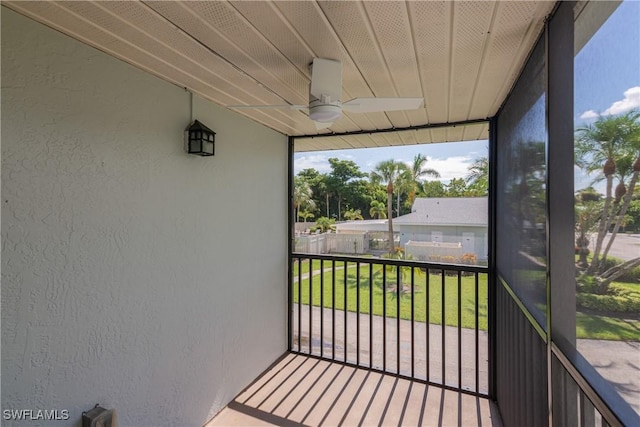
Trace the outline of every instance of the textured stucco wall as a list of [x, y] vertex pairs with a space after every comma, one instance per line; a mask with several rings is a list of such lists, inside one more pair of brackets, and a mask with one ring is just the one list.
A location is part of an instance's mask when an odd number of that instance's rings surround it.
[[81, 413], [97, 403], [118, 409], [121, 426], [199, 426], [286, 350], [286, 186], [287, 156], [286, 137], [197, 98], [194, 115], [218, 133], [215, 158], [192, 157], [183, 152], [183, 131], [189, 120], [189, 95], [184, 91], [2, 7], [2, 409], [69, 409], [71, 420], [54, 425], [78, 425]]

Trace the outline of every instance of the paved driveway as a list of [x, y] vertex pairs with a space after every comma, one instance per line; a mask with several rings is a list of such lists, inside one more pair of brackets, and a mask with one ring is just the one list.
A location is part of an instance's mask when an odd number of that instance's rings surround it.
[[[635, 258], [640, 257], [640, 234], [617, 234], [609, 253], [611, 256], [625, 260], [629, 260]], [[603, 251], [611, 235], [609, 232], [605, 237], [603, 243]], [[589, 247], [593, 251], [595, 244], [595, 235]]]

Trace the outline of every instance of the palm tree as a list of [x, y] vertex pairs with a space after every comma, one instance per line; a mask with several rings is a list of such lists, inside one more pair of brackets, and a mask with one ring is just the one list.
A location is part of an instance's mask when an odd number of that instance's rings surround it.
[[409, 204], [412, 205], [415, 199], [416, 193], [420, 186], [422, 179], [427, 176], [435, 178], [439, 178], [440, 176], [439, 172], [434, 169], [425, 167], [428, 160], [428, 158], [421, 154], [417, 154], [414, 158], [412, 163], [408, 168], [408, 179], [410, 187], [409, 194]]
[[299, 213], [300, 208], [305, 207], [308, 209], [315, 209], [315, 202], [312, 198], [312, 191], [309, 183], [305, 180], [298, 177], [294, 177], [294, 201], [295, 217], [297, 218], [300, 216]]
[[302, 218], [304, 223], [306, 223], [307, 219], [314, 218], [315, 216], [314, 214], [306, 210], [298, 210], [298, 218]]
[[394, 186], [396, 193], [396, 216], [401, 216], [401, 194], [405, 193], [409, 195], [415, 187], [415, 183], [412, 181], [408, 166], [403, 163], [398, 167], [402, 168], [396, 181]]
[[611, 223], [611, 213], [613, 182], [613, 177], [616, 171], [616, 159], [620, 156], [629, 126], [629, 122], [635, 122], [638, 114], [631, 112], [623, 115], [612, 117], [601, 117], [592, 124], [577, 129], [575, 146], [576, 158], [576, 164], [589, 172], [593, 172], [601, 168], [606, 181], [605, 199], [602, 216], [600, 220], [592, 262], [586, 272], [588, 274], [593, 274], [600, 265], [600, 254], [604, 238]]
[[488, 190], [489, 163], [487, 157], [482, 157], [475, 160], [468, 168], [468, 173], [465, 177], [465, 180], [469, 189], [473, 189], [485, 195]]
[[323, 233], [331, 230], [333, 226], [335, 223], [335, 219], [331, 218], [323, 217], [319, 217], [316, 221], [316, 227], [318, 227]]
[[584, 197], [578, 197], [575, 206], [575, 217], [576, 219], [575, 230], [578, 236], [575, 242], [579, 252], [579, 257], [578, 266], [582, 269], [586, 268], [590, 265], [587, 260], [587, 256], [589, 252], [588, 247], [590, 243], [590, 236], [592, 232], [596, 227], [601, 213], [601, 205], [599, 201], [588, 200]]
[[370, 206], [370, 210], [369, 212], [371, 217], [376, 217], [379, 219], [383, 218], [387, 218], [386, 209], [385, 204], [376, 200], [372, 200]]
[[[615, 190], [615, 196], [614, 203], [617, 207], [622, 199], [622, 205], [617, 213], [616, 221], [609, 240], [602, 256], [600, 270], [604, 270], [606, 258], [619, 229], [624, 224], [626, 212], [631, 202], [632, 198], [640, 173], [640, 111], [635, 110], [623, 116], [627, 122], [623, 127], [624, 135], [622, 145], [627, 154], [619, 160], [620, 169], [618, 173], [619, 183]], [[631, 175], [628, 186], [625, 185], [625, 176]]]
[[465, 179], [467, 183], [477, 181], [481, 179], [486, 179], [488, 176], [489, 168], [488, 157], [482, 157], [475, 160], [468, 168], [469, 173], [466, 175]]
[[392, 210], [394, 186], [399, 177], [406, 168], [406, 164], [390, 159], [377, 164], [374, 170], [371, 174], [372, 181], [382, 183], [387, 183], [387, 206], [389, 251], [390, 255], [394, 253], [394, 238], [392, 216]]
[[350, 220], [348, 221], [362, 220], [364, 219], [361, 213], [361, 209], [348, 209], [344, 214], [345, 219]]

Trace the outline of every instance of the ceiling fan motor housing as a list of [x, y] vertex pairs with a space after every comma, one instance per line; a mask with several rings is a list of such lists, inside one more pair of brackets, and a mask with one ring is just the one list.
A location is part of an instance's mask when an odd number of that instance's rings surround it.
[[342, 109], [340, 101], [327, 102], [323, 102], [320, 100], [311, 100], [309, 107], [309, 117], [314, 121], [324, 123], [328, 123], [333, 122], [337, 120], [341, 117], [342, 113]]

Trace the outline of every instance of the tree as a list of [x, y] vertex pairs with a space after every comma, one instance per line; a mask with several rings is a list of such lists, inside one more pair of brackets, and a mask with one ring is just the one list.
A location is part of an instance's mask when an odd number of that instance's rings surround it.
[[468, 168], [468, 173], [465, 177], [465, 181], [469, 192], [471, 196], [484, 196], [488, 194], [489, 161], [487, 157], [482, 157], [475, 160]]
[[465, 180], [461, 178], [453, 178], [450, 182], [446, 187], [446, 197], [464, 197], [467, 190]]
[[392, 215], [392, 210], [394, 186], [399, 177], [406, 168], [405, 164], [392, 159], [384, 161], [378, 163], [371, 175], [372, 182], [386, 183], [387, 191], [387, 206], [388, 226], [389, 254], [394, 254], [394, 239]]
[[315, 203], [312, 197], [312, 191], [308, 182], [303, 179], [299, 177], [294, 177], [294, 204], [295, 214], [296, 218], [300, 216], [299, 213], [300, 209], [303, 208], [315, 209]]
[[[576, 164], [590, 172], [600, 170], [606, 181], [605, 198], [601, 217], [599, 223], [597, 236], [592, 261], [585, 274], [603, 273], [604, 263], [600, 263], [600, 255], [604, 238], [612, 222], [613, 181], [616, 170], [616, 160], [628, 153], [631, 146], [637, 145], [640, 137], [640, 131], [638, 121], [640, 114], [637, 110], [617, 116], [601, 116], [592, 124], [577, 129], [575, 145], [576, 157]], [[631, 193], [625, 200], [625, 206], [629, 207], [627, 201], [631, 201]], [[637, 180], [637, 173], [635, 173], [634, 187]], [[640, 170], [640, 162], [637, 166]]]
[[[601, 269], [604, 269], [604, 262], [611, 246], [621, 226], [624, 226], [629, 220], [633, 221], [633, 218], [629, 218], [626, 214], [631, 204], [636, 185], [640, 174], [640, 111], [635, 110], [624, 116], [629, 121], [626, 124], [623, 146], [628, 155], [622, 158], [622, 165], [628, 167], [627, 173], [632, 174], [627, 188], [625, 189], [623, 179], [616, 189], [615, 200], [624, 197], [622, 205], [617, 213], [616, 221], [611, 236], [603, 254], [603, 259]], [[626, 161], [631, 165], [625, 165]]]
[[576, 246], [578, 250], [579, 258], [578, 266], [583, 269], [588, 267], [587, 255], [590, 253], [588, 249], [593, 231], [597, 228], [597, 224], [602, 211], [602, 202], [597, 198], [592, 197], [592, 192], [584, 191], [576, 198], [575, 211], [576, 222], [575, 229], [577, 235], [576, 242]]
[[[628, 191], [630, 196], [634, 192], [635, 182], [629, 182], [629, 177], [633, 174], [632, 169], [633, 158], [629, 155], [625, 155], [617, 160], [615, 177], [618, 181], [618, 184], [615, 188], [611, 214], [614, 227], [608, 242], [602, 254], [598, 271], [602, 271], [605, 267], [608, 254], [614, 240], [620, 228], [625, 223], [626, 209], [628, 204], [623, 211], [620, 204]], [[627, 183], [629, 183], [629, 188], [627, 187]]]
[[300, 171], [297, 176], [308, 182], [312, 192], [312, 197], [316, 206], [315, 213], [326, 212], [326, 216], [329, 217], [329, 192], [327, 186], [327, 175], [319, 173], [316, 169], [311, 168], [307, 168]]
[[444, 186], [441, 181], [427, 181], [422, 184], [422, 188], [421, 195], [425, 197], [444, 197], [446, 194], [446, 190]]
[[631, 200], [628, 209], [626, 213], [630, 218], [627, 224], [627, 230], [632, 230], [636, 232], [636, 233], [640, 232], [640, 198], [636, 198], [638, 199]]
[[332, 229], [334, 224], [335, 224], [335, 219], [331, 218], [323, 217], [319, 217], [316, 221], [316, 227], [318, 227], [322, 232], [326, 232]]
[[378, 219], [387, 218], [386, 209], [386, 208], [385, 204], [376, 200], [372, 200], [370, 206], [370, 210], [369, 212], [371, 217], [377, 217]]
[[362, 220], [364, 219], [361, 213], [361, 209], [348, 209], [344, 214], [345, 219], [346, 219], [350, 221], [358, 220]]
[[394, 185], [396, 194], [396, 216], [400, 216], [402, 214], [401, 209], [401, 194], [409, 194], [413, 188], [413, 184], [408, 168], [405, 163], [400, 163], [399, 167], [403, 169], [399, 172], [399, 175]]
[[[381, 198], [379, 193], [381, 192], [380, 186], [373, 186], [368, 180], [360, 179], [355, 179], [350, 181], [343, 187], [342, 196], [343, 202], [342, 204], [346, 209], [359, 210], [364, 216], [368, 211], [372, 200], [383, 200], [387, 197], [384, 191]], [[345, 216], [345, 212], [343, 212], [343, 217]]]
[[348, 183], [356, 178], [360, 178], [366, 176], [366, 174], [360, 171], [359, 166], [354, 162], [350, 160], [341, 160], [337, 158], [330, 158], [329, 160], [331, 171], [328, 176], [327, 184], [328, 190], [337, 197], [338, 220], [341, 220], [341, 206], [343, 199], [343, 195]]
[[439, 178], [440, 176], [439, 172], [434, 169], [425, 167], [428, 161], [427, 157], [421, 154], [417, 154], [414, 158], [412, 163], [407, 169], [409, 189], [409, 196], [408, 194], [409, 205], [413, 205], [416, 195], [424, 177], [429, 176], [435, 178]]
[[306, 210], [298, 210], [298, 218], [302, 218], [305, 223], [307, 219], [314, 218], [315, 216], [314, 214]]

